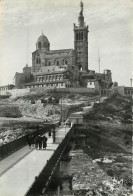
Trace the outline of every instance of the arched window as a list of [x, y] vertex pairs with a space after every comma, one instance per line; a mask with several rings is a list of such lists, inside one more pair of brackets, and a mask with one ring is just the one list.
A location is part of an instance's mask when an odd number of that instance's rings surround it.
[[49, 60], [47, 63], [48, 66], [51, 66], [51, 62]]
[[78, 40], [78, 33], [76, 33], [76, 40]]
[[41, 42], [38, 43], [38, 48], [41, 49]]
[[38, 58], [36, 58], [36, 64], [38, 64]]
[[68, 62], [67, 59], [66, 61], [65, 59], [64, 64], [66, 64], [67, 66]]
[[56, 64], [58, 67], [59, 65], [59, 61], [57, 59]]
[[42, 59], [38, 58], [38, 64], [41, 64], [41, 60]]
[[79, 36], [79, 39], [77, 40], [80, 40], [80, 32], [78, 36]]
[[81, 32], [81, 40], [83, 40], [83, 32]]

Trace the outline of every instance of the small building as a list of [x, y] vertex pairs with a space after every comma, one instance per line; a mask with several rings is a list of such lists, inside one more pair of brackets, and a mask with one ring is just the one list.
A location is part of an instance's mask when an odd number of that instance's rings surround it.
[[111, 94], [115, 94], [118, 93], [122, 95], [123, 96], [132, 96], [133, 94], [133, 87], [132, 87], [118, 86], [111, 89]]
[[8, 91], [13, 89], [15, 86], [12, 84], [8, 84], [10, 85], [0, 86], [0, 95], [6, 95], [10, 94]]
[[83, 122], [84, 117], [83, 116], [83, 112], [74, 112], [76, 113], [71, 113], [70, 117], [69, 118], [69, 119], [71, 123], [82, 124]]

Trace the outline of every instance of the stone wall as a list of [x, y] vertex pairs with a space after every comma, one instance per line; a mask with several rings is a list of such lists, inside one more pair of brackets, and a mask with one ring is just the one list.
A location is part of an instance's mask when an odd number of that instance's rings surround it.
[[10, 94], [11, 94], [12, 97], [22, 96], [28, 94], [30, 92], [30, 88], [25, 88], [27, 89], [14, 89], [6, 91]]
[[66, 89], [61, 88], [59, 89], [52, 89], [56, 91], [54, 92], [60, 92], [73, 93], [95, 93], [95, 89], [93, 88], [64, 88]]

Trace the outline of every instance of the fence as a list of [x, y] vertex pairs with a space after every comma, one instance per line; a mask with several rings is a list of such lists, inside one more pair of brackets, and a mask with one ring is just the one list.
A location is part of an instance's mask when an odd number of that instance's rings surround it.
[[43, 194], [47, 192], [49, 186], [57, 166], [59, 163], [61, 157], [70, 139], [72, 134], [73, 134], [74, 127], [73, 126], [67, 134], [63, 141], [61, 142], [56, 150], [50, 159], [48, 160], [46, 165], [41, 172], [37, 178], [36, 176], [36, 178], [32, 185], [27, 192], [25, 196], [37, 195], [41, 195], [43, 191]]
[[53, 124], [45, 124], [42, 128], [38, 130], [24, 136], [20, 138], [10, 142], [1, 146], [0, 147], [0, 159], [1, 159], [12, 153], [21, 148], [27, 144], [27, 140], [29, 136], [35, 134], [33, 135], [39, 134], [41, 135], [47, 132], [51, 129], [54, 128], [55, 125]]

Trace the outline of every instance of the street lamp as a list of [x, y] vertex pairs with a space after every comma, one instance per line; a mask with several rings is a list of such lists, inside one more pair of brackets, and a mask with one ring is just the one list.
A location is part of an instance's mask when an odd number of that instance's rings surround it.
[[130, 79], [131, 85], [132, 88], [132, 78]]
[[61, 123], [62, 121], [62, 94], [61, 96]]

